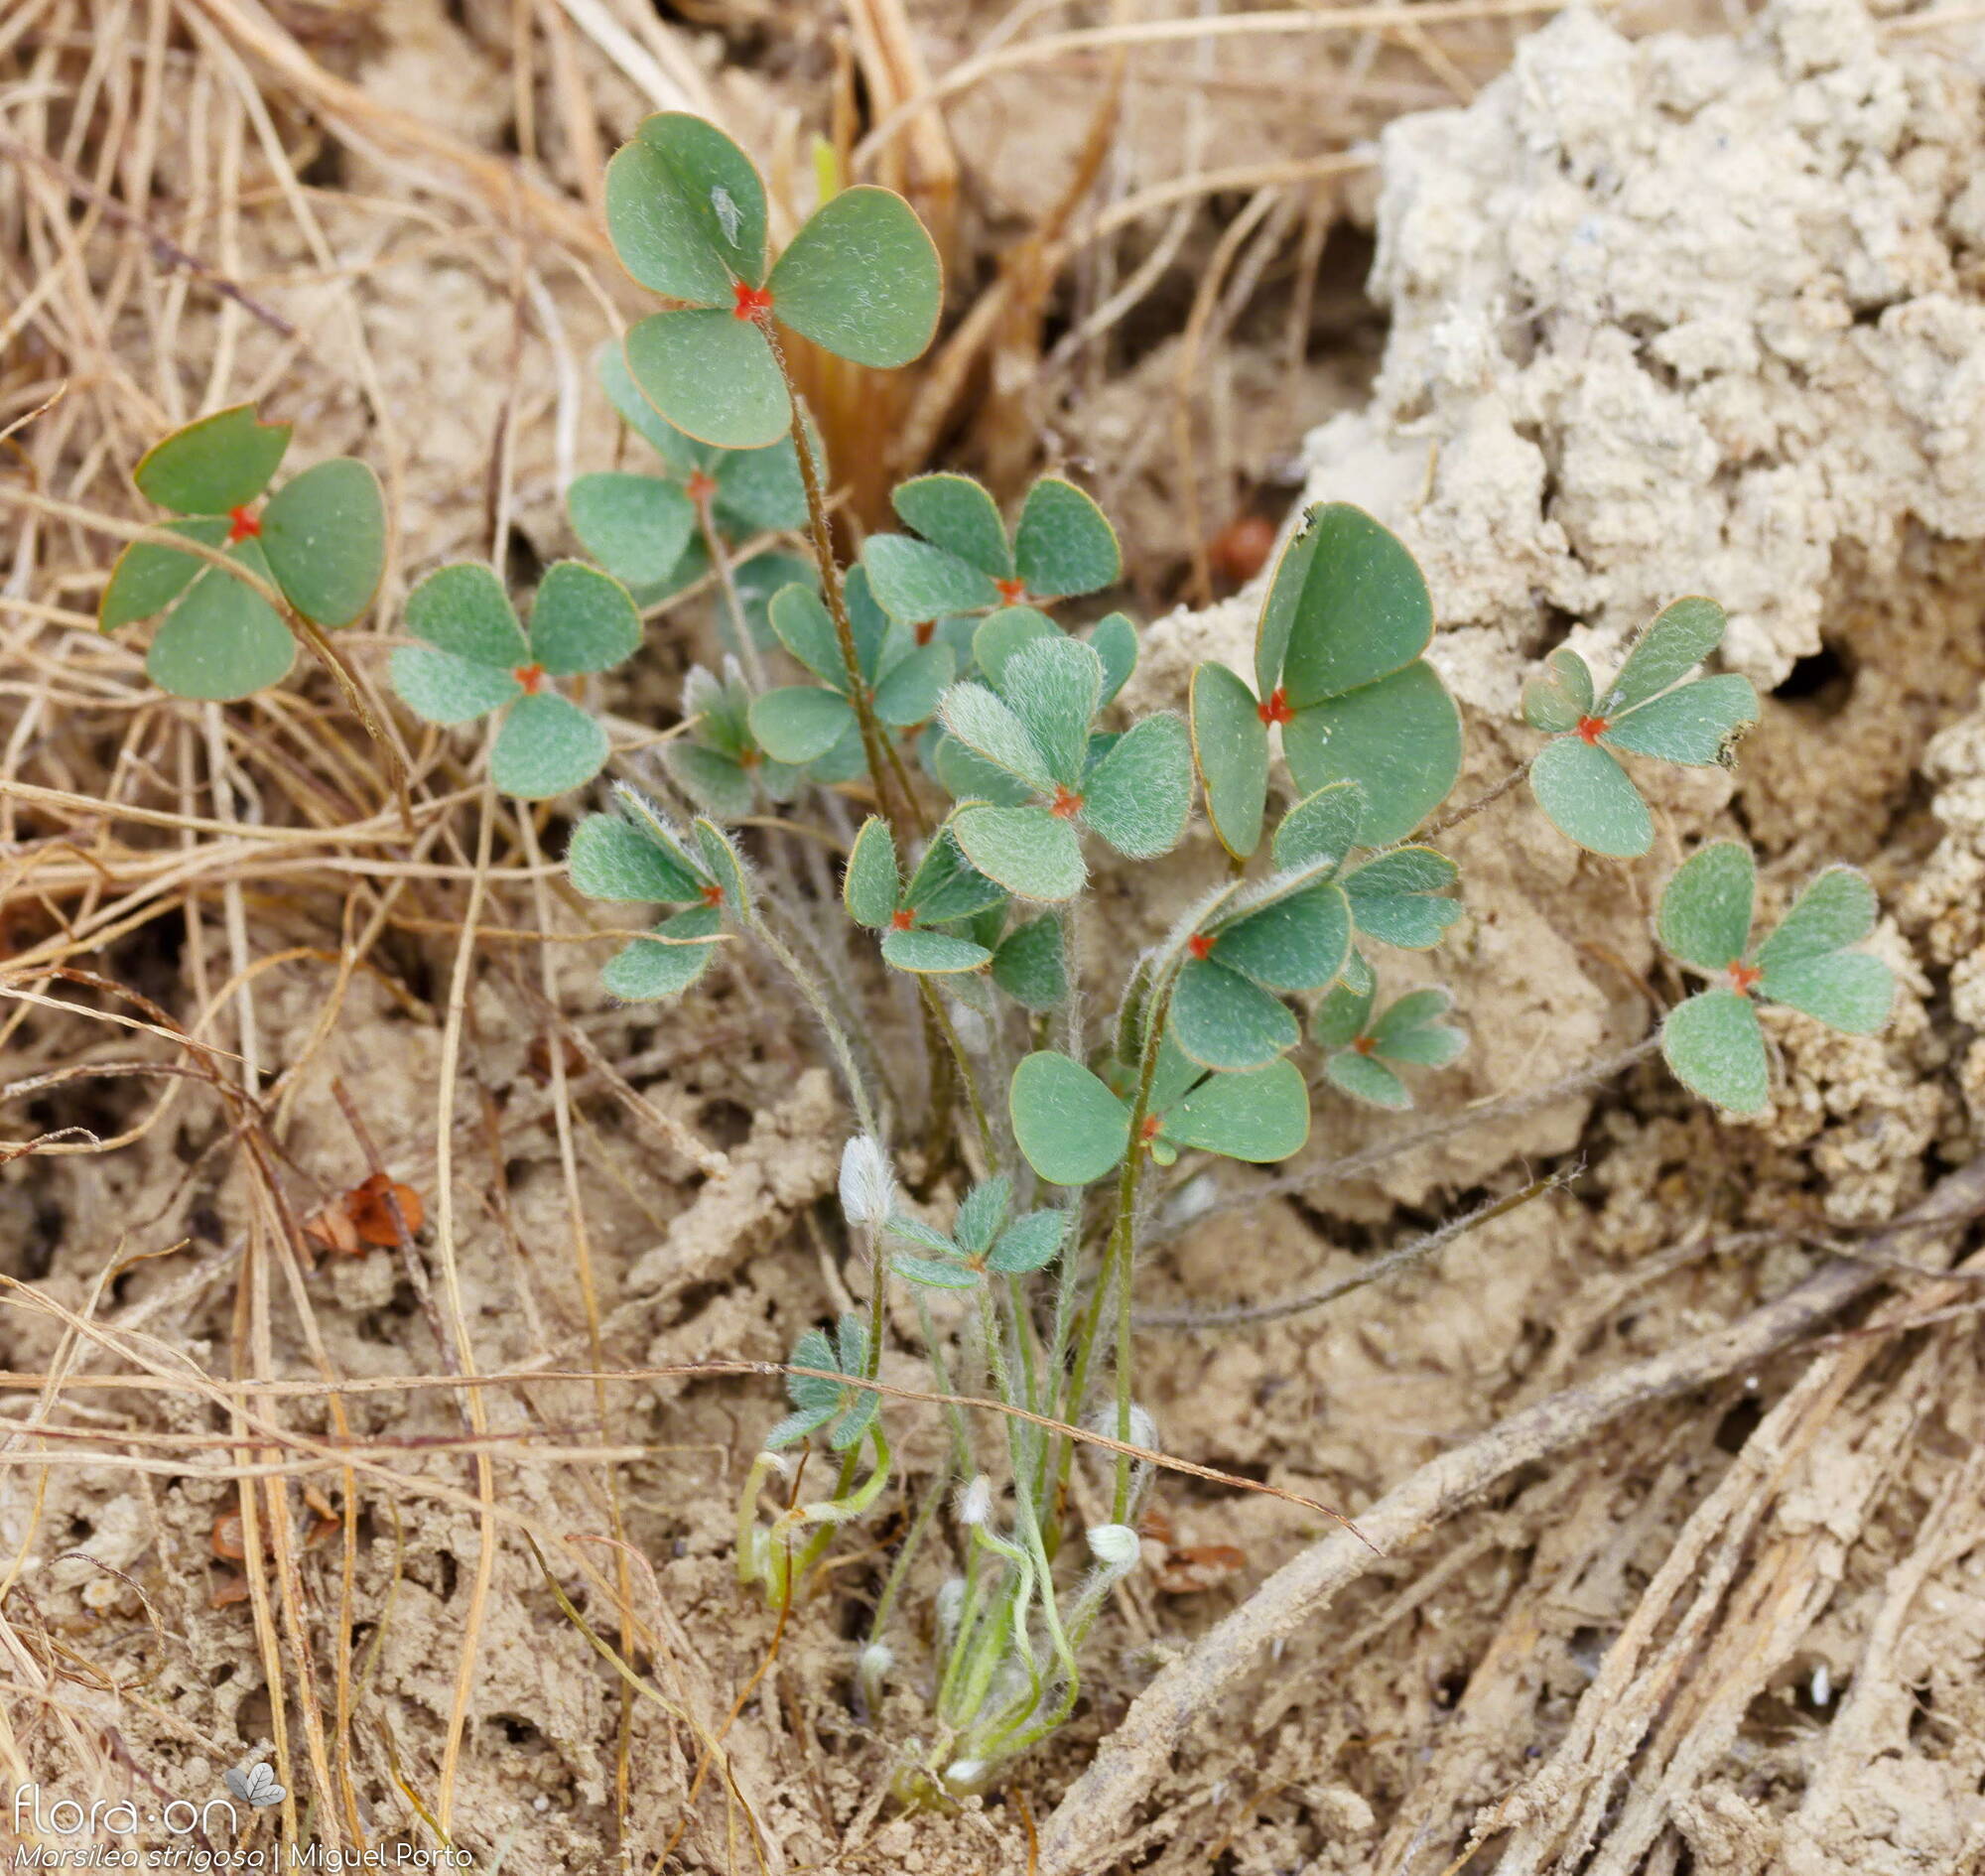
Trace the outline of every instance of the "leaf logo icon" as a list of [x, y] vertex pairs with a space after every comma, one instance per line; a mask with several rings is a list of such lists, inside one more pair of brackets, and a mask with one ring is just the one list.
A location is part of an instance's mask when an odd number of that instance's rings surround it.
[[236, 1798], [256, 1809], [263, 1809], [280, 1803], [286, 1795], [286, 1790], [277, 1780], [271, 1768], [266, 1763], [255, 1763], [228, 1770], [224, 1773], [225, 1788]]

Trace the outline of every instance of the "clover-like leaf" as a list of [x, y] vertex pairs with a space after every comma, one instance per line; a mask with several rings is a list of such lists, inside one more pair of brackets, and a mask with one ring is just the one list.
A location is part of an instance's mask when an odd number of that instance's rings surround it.
[[1210, 1075], [1196, 1084], [1185, 1096], [1156, 1115], [1158, 1139], [1176, 1147], [1196, 1147], [1248, 1162], [1266, 1163], [1282, 1159], [1299, 1150], [1308, 1139], [1310, 1116], [1308, 1091], [1298, 1070], [1285, 1059], [1249, 1072]]
[[1589, 851], [1607, 857], [1634, 858], [1649, 852], [1654, 837], [1652, 816], [1646, 802], [1618, 761], [1605, 750], [1575, 735], [1560, 736], [1544, 745], [1531, 763], [1528, 778], [1533, 797], [1553, 825], [1570, 840]]
[[1051, 1184], [1083, 1185], [1103, 1176], [1121, 1161], [1129, 1144], [1129, 1111], [1098, 1076], [1065, 1054], [1044, 1050], [1030, 1054], [1016, 1066], [1009, 1089], [1009, 1108], [1017, 1144], [1036, 1173]]
[[633, 938], [601, 968], [601, 984], [608, 993], [625, 1003], [646, 1002], [682, 994], [702, 978], [714, 961], [720, 945], [715, 941], [720, 919], [715, 911], [698, 905], [661, 922], [652, 936]]
[[609, 576], [580, 562], [561, 562], [548, 569], [538, 588], [530, 634], [525, 633], [493, 569], [467, 562], [437, 570], [418, 585], [407, 600], [406, 628], [421, 643], [397, 649], [388, 667], [396, 690], [409, 708], [429, 722], [453, 726], [494, 709], [505, 711], [490, 757], [490, 777], [499, 789], [524, 799], [547, 799], [585, 784], [603, 767], [610, 748], [603, 727], [572, 701], [544, 687], [550, 677], [595, 671], [620, 661], [640, 643], [639, 618], [627, 590]]
[[1095, 500], [1065, 478], [1049, 475], [1036, 480], [1024, 500], [1013, 537], [1013, 564], [1027, 594], [1039, 600], [1085, 595], [1115, 584], [1122, 574], [1121, 552], [1114, 529]]
[[952, 824], [959, 844], [975, 868], [1016, 897], [1058, 903], [1079, 893], [1087, 875], [1077, 837], [1069, 821], [1040, 806], [999, 807], [987, 803], [966, 803], [957, 811]]
[[842, 1452], [858, 1444], [866, 1434], [879, 1408], [879, 1396], [870, 1388], [850, 1385], [866, 1377], [871, 1352], [865, 1325], [853, 1312], [842, 1315], [832, 1339], [820, 1329], [809, 1330], [794, 1346], [790, 1367], [818, 1371], [812, 1374], [788, 1374], [786, 1391], [795, 1410], [775, 1426], [762, 1442], [766, 1450], [778, 1450], [828, 1426], [830, 1448]]
[[1039, 1014], [1058, 1008], [1067, 997], [1067, 983], [1062, 960], [1059, 928], [1053, 916], [1044, 916], [1020, 925], [1004, 937], [993, 952], [991, 975], [994, 984], [1022, 1006]]
[[1662, 1052], [1675, 1076], [1694, 1093], [1735, 1114], [1746, 1115], [1763, 1112], [1769, 1095], [1769, 1065], [1756, 1010], [1749, 997], [1732, 987], [1714, 987], [1689, 998], [1668, 1012], [1661, 1030]]
[[975, 941], [945, 933], [912, 927], [892, 929], [884, 933], [880, 947], [883, 960], [896, 969], [920, 975], [955, 975], [977, 970], [990, 963], [992, 953]]
[[876, 686], [873, 699], [876, 718], [891, 728], [905, 728], [926, 722], [935, 714], [941, 697], [955, 674], [955, 656], [949, 643], [935, 642], [916, 648], [892, 664]]
[[969, 682], [951, 686], [940, 704], [940, 717], [949, 734], [981, 758], [1008, 774], [1034, 792], [1051, 796], [1059, 781], [1047, 757], [1015, 711], [985, 685]]
[[793, 686], [770, 691], [753, 699], [748, 713], [751, 732], [761, 745], [779, 761], [791, 764], [810, 763], [829, 751], [855, 720], [852, 708], [838, 692], [809, 686]]
[[1242, 679], [1221, 663], [1205, 662], [1195, 667], [1191, 680], [1190, 713], [1193, 753], [1213, 832], [1230, 854], [1241, 860], [1252, 855], [1259, 842], [1268, 781], [1269, 753], [1268, 730], [1257, 701]]
[[[197, 557], [158, 543], [138, 541], [127, 546], [118, 557], [99, 603], [98, 628], [107, 632], [157, 615], [173, 603], [209, 564]], [[225, 516], [188, 518], [161, 524], [164, 530], [217, 549], [227, 541], [231, 525]]]
[[420, 581], [408, 596], [405, 622], [408, 632], [438, 649], [463, 659], [508, 670], [527, 662], [530, 652], [529, 642], [495, 571], [483, 564], [464, 562], [443, 567]]
[[141, 492], [159, 505], [184, 514], [224, 515], [253, 501], [266, 487], [286, 452], [293, 431], [289, 424], [263, 425], [249, 403], [220, 410], [173, 432], [150, 449], [135, 468], [134, 479]]
[[1768, 1063], [1752, 1001], [1754, 995], [1786, 1005], [1848, 1033], [1873, 1034], [1886, 1024], [1894, 1002], [1895, 978], [1884, 960], [1851, 948], [1872, 932], [1877, 908], [1871, 885], [1849, 867], [1828, 868], [1807, 884], [1775, 932], [1751, 953], [1749, 943], [1755, 895], [1755, 862], [1741, 843], [1719, 841], [1696, 852], [1668, 880], [1657, 912], [1656, 930], [1664, 949], [1680, 961], [1713, 976], [1711, 986], [1670, 1010], [1662, 1031], [1663, 1051], [1679, 1080], [1717, 1105], [1745, 1114], [1762, 1111], [1769, 1091]]
[[720, 896], [721, 902], [731, 906], [741, 917], [749, 913], [751, 904], [748, 878], [738, 852], [723, 829], [703, 816], [691, 823], [698, 854]]
[[613, 576], [635, 587], [666, 582], [676, 571], [697, 527], [694, 503], [678, 483], [653, 475], [603, 471], [578, 477], [568, 490], [568, 509], [576, 535], [589, 553]]
[[1053, 784], [1073, 792], [1081, 783], [1089, 747], [1089, 730], [1101, 696], [1102, 661], [1088, 645], [1058, 633], [1021, 646], [1004, 664], [997, 694], [1023, 728]]
[[737, 279], [753, 287], [763, 278], [766, 225], [765, 192], [755, 168], [739, 147], [707, 119], [671, 111], [647, 117], [608, 164], [605, 181], [605, 210], [609, 236], [621, 262], [638, 282], [654, 291], [694, 305], [728, 308]]
[[954, 1221], [953, 1234], [959, 1248], [969, 1256], [984, 1256], [992, 1247], [1005, 1219], [1011, 1200], [1011, 1180], [999, 1173], [975, 1186], [961, 1203]]
[[942, 472], [916, 476], [896, 486], [890, 498], [897, 515], [927, 543], [971, 565], [994, 581], [1013, 578], [1013, 558], [1002, 519], [991, 493], [977, 480], [962, 474]]
[[1001, 593], [992, 577], [974, 564], [933, 544], [904, 535], [878, 533], [863, 546], [861, 561], [878, 602], [896, 621], [913, 625], [948, 614], [974, 611], [1001, 604]]
[[1682, 766], [1707, 766], [1725, 759], [1736, 737], [1758, 717], [1757, 696], [1748, 678], [1729, 674], [1682, 681], [1720, 642], [1726, 625], [1722, 609], [1707, 599], [1684, 599], [1665, 608], [1638, 637], [1617, 679], [1594, 701], [1592, 676], [1582, 659], [1564, 649], [1551, 653], [1548, 676], [1532, 681], [1523, 694], [1526, 721], [1554, 735], [1532, 761], [1529, 777], [1533, 797], [1559, 831], [1591, 852], [1631, 859], [1650, 851], [1654, 833], [1651, 812], [1615, 752], [1660, 759]]
[[1412, 992], [1396, 1000], [1375, 1022], [1370, 1019], [1374, 997], [1339, 989], [1328, 1001], [1311, 1027], [1317, 1040], [1332, 1050], [1325, 1062], [1325, 1076], [1340, 1089], [1363, 1102], [1399, 1112], [1414, 1105], [1409, 1087], [1394, 1071], [1396, 1064], [1436, 1068], [1451, 1064], [1466, 1048], [1466, 1033], [1443, 1019], [1453, 1006], [1447, 992], [1435, 989]]
[[1008, 1275], [1028, 1274], [1044, 1268], [1057, 1256], [1068, 1234], [1072, 1213], [1063, 1209], [1042, 1209], [1021, 1216], [1001, 1233], [987, 1258], [987, 1268], [993, 1273]]
[[1295, 1017], [1280, 1001], [1243, 975], [1209, 957], [1187, 961], [1175, 982], [1169, 1011], [1172, 1037], [1185, 1054], [1207, 1068], [1232, 1071], [1257, 1067], [1280, 1057], [1300, 1039]]
[[1750, 848], [1734, 840], [1707, 844], [1680, 866], [1664, 887], [1657, 912], [1656, 931], [1663, 948], [1680, 961], [1710, 972], [1723, 971], [1742, 958], [1748, 946], [1755, 905], [1756, 868]]
[[1275, 991], [1294, 992], [1323, 989], [1337, 979], [1349, 953], [1354, 906], [1345, 887], [1326, 878], [1272, 895], [1222, 919], [1214, 936], [1194, 942], [1191, 949]]
[[1356, 842], [1364, 808], [1362, 789], [1356, 782], [1345, 781], [1330, 785], [1293, 803], [1276, 829], [1270, 850], [1277, 871], [1307, 870], [1321, 867], [1333, 869], [1340, 867]]
[[888, 826], [880, 817], [870, 816], [864, 821], [852, 848], [843, 882], [844, 904], [857, 923], [876, 931], [888, 926], [897, 909], [902, 886], [894, 845]]
[[1387, 852], [1344, 874], [1341, 882], [1359, 930], [1384, 943], [1405, 949], [1430, 949], [1462, 914], [1462, 906], [1443, 895], [1455, 882], [1459, 872], [1453, 862], [1429, 847], [1408, 846]]
[[599, 723], [570, 700], [549, 691], [521, 695], [508, 710], [490, 754], [490, 780], [501, 792], [526, 800], [550, 799], [584, 785], [601, 770], [610, 751], [606, 733]]
[[949, 826], [933, 839], [902, 892], [901, 903], [919, 923], [942, 924], [975, 917], [1004, 902], [1003, 889], [969, 866]]
[[1104, 683], [1101, 701], [1106, 706], [1116, 698], [1134, 671], [1140, 654], [1137, 629], [1127, 614], [1118, 611], [1107, 615], [1090, 628], [1087, 641], [1103, 661]]
[[1460, 769], [1461, 737], [1458, 711], [1422, 655], [1432, 635], [1432, 610], [1424, 580], [1404, 545], [1369, 515], [1346, 503], [1314, 507], [1281, 556], [1263, 605], [1257, 636], [1256, 669], [1266, 720], [1282, 725], [1284, 754], [1299, 789], [1306, 794], [1340, 780], [1356, 780], [1365, 791], [1364, 845], [1381, 845], [1407, 834], [1448, 791]]
[[1672, 603], [1638, 636], [1614, 683], [1599, 700], [1598, 713], [1615, 720], [1668, 689], [1708, 656], [1722, 642], [1727, 622], [1723, 608], [1711, 600], [1690, 596]]
[[423, 721], [442, 727], [454, 727], [473, 721], [523, 695], [523, 686], [509, 670], [463, 658], [426, 644], [397, 647], [388, 664], [392, 686], [405, 704]]
[[1590, 715], [1595, 701], [1595, 683], [1589, 666], [1580, 655], [1566, 647], [1558, 647], [1546, 655], [1545, 672], [1527, 681], [1521, 696], [1523, 719], [1532, 728], [1554, 734], [1574, 732], [1581, 720]]
[[1192, 801], [1191, 739], [1185, 722], [1170, 713], [1159, 713], [1132, 726], [1092, 769], [1082, 790], [1081, 820], [1126, 858], [1148, 859], [1168, 852], [1182, 840]]
[[767, 337], [756, 322], [718, 308], [691, 308], [648, 316], [627, 333], [625, 356], [628, 371], [644, 397], [671, 423], [696, 440], [730, 449], [749, 449], [773, 445], [789, 428], [792, 414], [789, 394]]
[[658, 841], [647, 826], [607, 812], [587, 816], [575, 830], [567, 852], [567, 866], [574, 888], [588, 897], [604, 900], [686, 904], [698, 900], [709, 882], [677, 844]]
[[[185, 698], [221, 702], [242, 698], [279, 681], [291, 669], [296, 643], [286, 622], [253, 588], [218, 567], [206, 566], [155, 633], [146, 660], [147, 673], [161, 689]], [[244, 538], [227, 550], [229, 558], [268, 581], [272, 574], [257, 541]]]
[[886, 189], [860, 185], [835, 194], [811, 216], [777, 260], [768, 281], [772, 311], [783, 324], [837, 355], [873, 367], [905, 365], [924, 352], [934, 335], [942, 303], [942, 271], [935, 245], [907, 201]]
[[352, 458], [334, 458], [317, 465], [294, 477], [270, 499], [259, 518], [259, 539], [276, 582], [298, 613], [324, 627], [340, 627], [352, 623], [371, 603], [383, 573], [386, 548], [386, 518], [380, 485], [370, 468]]
[[597, 672], [619, 664], [637, 650], [641, 641], [640, 617], [625, 587], [605, 573], [579, 561], [560, 561], [546, 569], [535, 595], [528, 636], [532, 660], [550, 675], [559, 676]]

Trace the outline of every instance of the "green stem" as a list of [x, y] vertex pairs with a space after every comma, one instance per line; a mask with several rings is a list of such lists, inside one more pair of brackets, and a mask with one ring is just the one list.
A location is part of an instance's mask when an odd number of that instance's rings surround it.
[[741, 910], [739, 916], [780, 965], [811, 1009], [824, 1030], [854, 1106], [860, 1131], [880, 1140], [874, 1108], [855, 1058], [853, 1047], [824, 991], [755, 910]]
[[928, 835], [928, 826], [912, 791], [904, 794], [905, 815], [892, 810], [889, 784], [891, 750], [874, 711], [871, 691], [862, 673], [833, 546], [826, 505], [798, 392], [768, 319], [761, 324], [787, 391], [791, 412], [791, 433], [801, 472], [809, 519], [809, 535], [844, 665], [848, 700], [854, 709], [865, 759], [880, 808], [901, 845], [912, 828], [919, 836]]
[[973, 1068], [939, 996], [925, 976], [919, 975], [917, 981], [931, 1019], [947, 1047], [966, 1096], [981, 1141], [989, 1174], [997, 1166], [997, 1156], [993, 1133], [974, 1075]]

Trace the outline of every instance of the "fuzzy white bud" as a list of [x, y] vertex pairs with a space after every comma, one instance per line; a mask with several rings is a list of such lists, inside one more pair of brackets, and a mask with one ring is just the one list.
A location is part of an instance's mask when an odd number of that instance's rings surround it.
[[941, 1582], [934, 1599], [935, 1614], [939, 1633], [948, 1641], [956, 1633], [962, 1614], [967, 1588], [966, 1579], [961, 1575], [953, 1575]]
[[1108, 1569], [1121, 1572], [1128, 1569], [1138, 1560], [1140, 1548], [1138, 1535], [1130, 1526], [1120, 1524], [1106, 1524], [1087, 1528], [1086, 1537], [1091, 1553]]
[[957, 1515], [960, 1524], [968, 1528], [983, 1526], [990, 1520], [992, 1498], [991, 1482], [987, 1475], [981, 1474], [974, 1477], [958, 1494]]
[[840, 1203], [849, 1225], [860, 1228], [875, 1228], [888, 1218], [895, 1204], [895, 1182], [888, 1158], [880, 1143], [868, 1135], [858, 1135], [848, 1141], [842, 1157], [839, 1185]]
[[1220, 1194], [1218, 1182], [1211, 1173], [1201, 1173], [1190, 1180], [1171, 1197], [1164, 1214], [1166, 1223], [1175, 1228], [1185, 1226], [1209, 1211], [1218, 1201]]
[[945, 1770], [944, 1785], [953, 1796], [967, 1796], [981, 1789], [991, 1767], [984, 1759], [966, 1758], [954, 1762]]
[[[1148, 1450], [1157, 1450], [1158, 1430], [1153, 1417], [1142, 1406], [1132, 1403], [1128, 1414], [1127, 1443]], [[1089, 1430], [1113, 1439], [1120, 1437], [1118, 1411], [1114, 1405], [1107, 1405], [1092, 1415], [1088, 1423]]]

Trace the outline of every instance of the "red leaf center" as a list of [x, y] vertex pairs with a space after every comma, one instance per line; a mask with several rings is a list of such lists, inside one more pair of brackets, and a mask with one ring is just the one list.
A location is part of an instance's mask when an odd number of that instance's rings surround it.
[[722, 887], [714, 883], [704, 886], [701, 895], [702, 902], [706, 907], [716, 908], [723, 904], [725, 895]]
[[1141, 1140], [1148, 1141], [1156, 1138], [1160, 1132], [1161, 1122], [1158, 1116], [1146, 1116], [1140, 1127], [1138, 1136]]
[[1009, 606], [1026, 603], [1027, 596], [1024, 581], [1017, 579], [995, 579], [993, 583], [1003, 603]]
[[1073, 819], [1083, 806], [1084, 798], [1081, 794], [1073, 792], [1058, 783], [1053, 798], [1049, 805], [1049, 811], [1053, 816], [1066, 820]]
[[692, 501], [700, 504], [712, 498], [717, 490], [718, 484], [714, 478], [700, 469], [692, 472], [686, 481], [685, 488]]
[[1205, 935], [1195, 933], [1188, 939], [1187, 949], [1194, 959], [1203, 961], [1208, 958], [1213, 947], [1213, 940]]
[[1257, 705], [1257, 716], [1263, 725], [1286, 725], [1292, 721], [1295, 713], [1288, 700], [1285, 689], [1278, 686], [1271, 693], [1267, 700]]
[[772, 293], [767, 289], [756, 288], [741, 280], [733, 282], [733, 316], [741, 321], [757, 320], [770, 311], [772, 306]]
[[512, 675], [527, 695], [535, 695], [542, 689], [546, 674], [542, 664], [532, 663], [513, 668]]
[[262, 530], [259, 518], [244, 504], [229, 510], [230, 529], [226, 537], [226, 545], [231, 546], [245, 539], [259, 536]]
[[1596, 745], [1600, 737], [1610, 729], [1610, 721], [1602, 717], [1583, 716], [1579, 719], [1576, 729], [1576, 735], [1589, 745]]
[[914, 928], [913, 913], [907, 909], [898, 909], [891, 916], [891, 929], [895, 931], [908, 931]]
[[1353, 1051], [1363, 1056], [1369, 1056], [1374, 1053], [1376, 1046], [1376, 1038], [1368, 1034], [1356, 1036], [1350, 1045]]
[[1760, 969], [1738, 961], [1727, 966], [1727, 974], [1731, 987], [1740, 994], [1747, 996], [1760, 980], [1763, 974]]
[[927, 646], [932, 640], [936, 621], [932, 619], [919, 622], [913, 626], [914, 640], [918, 646]]

